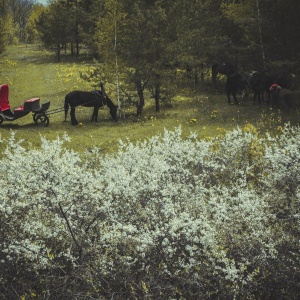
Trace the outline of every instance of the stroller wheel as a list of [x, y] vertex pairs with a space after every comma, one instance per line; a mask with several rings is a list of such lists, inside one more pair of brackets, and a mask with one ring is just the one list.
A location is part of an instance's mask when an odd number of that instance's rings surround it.
[[39, 114], [34, 117], [34, 121], [36, 125], [41, 126], [47, 127], [49, 124], [49, 117], [47, 115], [43, 114]]
[[33, 115], [33, 119], [34, 123], [36, 123], [36, 119], [39, 114], [38, 113], [34, 113]]

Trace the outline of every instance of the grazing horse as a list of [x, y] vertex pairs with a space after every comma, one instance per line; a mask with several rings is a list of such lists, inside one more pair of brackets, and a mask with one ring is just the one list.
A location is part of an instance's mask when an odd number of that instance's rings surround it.
[[117, 120], [117, 108], [103, 90], [99, 91], [100, 90], [95, 90], [91, 92], [81, 91], [73, 91], [67, 94], [65, 98], [64, 108], [65, 112], [65, 120], [66, 122], [69, 106], [71, 110], [70, 113], [72, 125], [77, 125], [78, 122], [75, 116], [75, 108], [78, 106], [92, 107], [94, 108], [92, 116], [92, 121], [97, 121], [99, 108], [106, 104], [109, 107], [111, 116], [113, 120]]

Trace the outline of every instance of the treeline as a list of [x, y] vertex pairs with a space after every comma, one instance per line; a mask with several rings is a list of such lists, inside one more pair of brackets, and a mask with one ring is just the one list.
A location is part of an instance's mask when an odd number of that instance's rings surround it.
[[26, 35], [25, 30], [29, 17], [32, 12], [34, 6], [35, 0], [1, 0], [0, 7], [0, 54], [4, 49], [6, 44], [15, 44], [21, 41], [24, 42], [26, 39]]
[[[47, 47], [55, 50], [57, 60], [61, 60], [61, 54], [66, 53], [76, 56], [80, 55], [82, 49], [86, 49], [95, 57], [106, 63], [108, 70], [107, 74], [114, 74], [115, 70], [120, 70], [127, 82], [135, 86], [139, 97], [139, 110], [141, 113], [144, 103], [143, 91], [146, 85], [152, 89], [156, 104], [156, 109], [159, 110], [159, 101], [162, 88], [167, 86], [177, 68], [186, 70], [196, 85], [204, 75], [204, 70], [213, 63], [226, 61], [230, 61], [240, 70], [256, 70], [271, 67], [290, 69], [293, 73], [299, 61], [300, 45], [299, 17], [300, 13], [300, 2], [296, 0], [263, 0], [228, 1], [220, 0], [202, 0], [196, 1], [174, 0], [142, 0], [138, 1], [124, 0], [50, 0], [47, 6], [34, 5], [28, 0], [18, 0], [18, 3], [31, 4], [30, 12], [24, 9], [24, 23], [20, 22], [18, 18], [12, 23], [20, 29], [19, 40], [33, 43], [39, 40]], [[3, 6], [1, 14], [10, 16], [12, 10]], [[3, 3], [11, 4], [17, 0], [3, 0]], [[7, 29], [6, 33], [10, 25], [5, 23], [0, 25]]]

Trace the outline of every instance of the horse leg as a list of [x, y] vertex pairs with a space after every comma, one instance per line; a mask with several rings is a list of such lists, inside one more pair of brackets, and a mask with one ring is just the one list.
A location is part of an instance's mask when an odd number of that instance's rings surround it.
[[229, 105], [231, 102], [230, 96], [231, 92], [232, 91], [228, 90], [226, 91], [227, 95], [227, 100]]
[[68, 121], [67, 120], [67, 116], [68, 110], [66, 110], [65, 113], [65, 118], [64, 122]]
[[227, 78], [226, 87], [226, 92], [228, 104], [232, 103], [231, 102], [230, 97], [230, 95], [232, 91], [231, 86], [228, 81], [228, 80]]
[[65, 114], [65, 118], [64, 122], [68, 121], [67, 120], [67, 116], [69, 107], [68, 100], [68, 94], [65, 98], [64, 108]]
[[72, 107], [71, 110], [70, 114], [71, 118], [72, 125], [78, 125], [78, 122], [75, 116], [75, 107]]
[[254, 102], [255, 104], [257, 97], [259, 102], [259, 93], [255, 88], [253, 96], [253, 97]]
[[257, 93], [258, 101], [259, 105], [261, 105], [261, 93], [259, 90]]
[[275, 92], [274, 91], [271, 95], [271, 107], [274, 108], [278, 108], [279, 100], [279, 94], [278, 94]]
[[268, 105], [270, 105], [273, 109], [275, 105], [275, 96], [273, 93], [270, 98], [270, 102], [269, 100]]
[[99, 108], [96, 108], [94, 112], [95, 123], [96, 122], [98, 121], [98, 112]]
[[98, 106], [95, 106], [93, 112], [92, 116], [91, 121], [93, 121], [97, 122], [98, 114]]
[[233, 97], [236, 104], [238, 104], [238, 101], [236, 97], [236, 89], [233, 89], [232, 94]]
[[268, 90], [266, 91], [267, 95], [267, 104], [269, 105], [270, 104], [271, 92]]

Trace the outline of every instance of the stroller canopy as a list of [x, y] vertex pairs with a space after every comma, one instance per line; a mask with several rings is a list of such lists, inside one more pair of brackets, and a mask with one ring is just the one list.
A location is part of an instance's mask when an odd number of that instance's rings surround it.
[[10, 109], [9, 101], [8, 99], [9, 89], [8, 84], [4, 84], [0, 86], [0, 111], [4, 111], [8, 109]]

